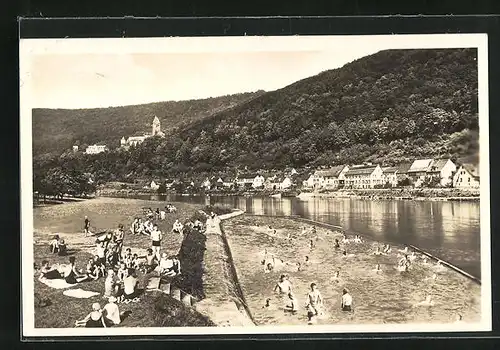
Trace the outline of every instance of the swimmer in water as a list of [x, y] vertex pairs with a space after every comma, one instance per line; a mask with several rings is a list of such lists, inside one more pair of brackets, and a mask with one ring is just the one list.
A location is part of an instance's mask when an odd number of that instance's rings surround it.
[[336, 249], [340, 249], [340, 245], [338, 240], [336, 237], [334, 244], [334, 248]]
[[273, 271], [274, 269], [274, 265], [272, 263], [268, 263], [265, 268], [264, 272], [267, 273], [269, 273]]
[[288, 277], [286, 274], [282, 274], [280, 277], [279, 281], [276, 285], [274, 289], [274, 292], [278, 291], [280, 295], [281, 294], [285, 294], [293, 292], [292, 291], [292, 285], [290, 281], [289, 282]]
[[349, 243], [349, 238], [348, 240], [346, 236], [343, 232], [342, 237], [342, 243]]
[[377, 264], [374, 270], [376, 273], [380, 273], [382, 271], [380, 267], [380, 264]]
[[314, 243], [312, 239], [311, 239], [309, 243], [309, 248], [312, 249], [314, 248]]
[[267, 297], [265, 304], [262, 308], [269, 308], [270, 306], [270, 300], [272, 299], [268, 298]]
[[408, 255], [406, 255], [401, 259], [400, 260], [398, 264], [398, 269], [401, 271], [408, 271], [409, 267], [410, 267], [411, 263], [408, 257]]
[[338, 268], [334, 273], [333, 279], [337, 280], [337, 283], [340, 278], [340, 268]]
[[456, 319], [454, 323], [462, 323], [463, 321], [463, 316], [461, 314], [457, 314]]
[[433, 300], [431, 295], [427, 295], [426, 299], [425, 300], [418, 303], [413, 306], [434, 306], [435, 304]]
[[411, 262], [412, 260], [412, 262], [416, 260], [417, 256], [415, 253], [416, 252], [412, 252], [408, 257]]
[[305, 264], [308, 264], [310, 261], [308, 256], [305, 256], [305, 262], [304, 260]]
[[301, 271], [301, 263], [299, 262], [296, 263], [297, 267], [297, 272], [300, 271]]
[[362, 243], [362, 241], [359, 235], [355, 235], [354, 242], [355, 243]]
[[406, 255], [408, 252], [408, 246], [404, 246], [406, 247], [402, 250], [398, 250], [401, 252]]
[[320, 314], [323, 301], [321, 294], [317, 288], [317, 287], [316, 283], [311, 283], [311, 287], [310, 285], [311, 290], [308, 294], [308, 300], [306, 306], [308, 311], [307, 313], [309, 323], [313, 321], [313, 317], [317, 316]]
[[373, 254], [378, 256], [381, 255], [385, 255], [385, 253], [384, 253], [380, 250], [380, 246], [377, 246], [377, 248], [375, 252]]
[[352, 257], [355, 255], [351, 253], [349, 254], [348, 255], [345, 249], [344, 250], [342, 254], [343, 254], [343, 257], [347, 258]]
[[291, 303], [285, 306], [285, 311], [289, 311], [293, 314], [296, 314], [298, 309], [298, 302], [292, 292], [288, 293], [288, 295], [290, 302]]
[[391, 248], [389, 244], [386, 244], [384, 247], [383, 252], [387, 254], [391, 252]]

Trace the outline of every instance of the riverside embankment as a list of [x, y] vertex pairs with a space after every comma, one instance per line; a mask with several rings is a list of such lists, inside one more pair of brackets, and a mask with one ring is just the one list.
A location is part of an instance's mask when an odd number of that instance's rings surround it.
[[204, 299], [196, 304], [196, 310], [209, 317], [218, 326], [237, 326], [246, 327], [255, 325], [241, 290], [235, 269], [232, 254], [226, 240], [225, 234], [222, 228], [222, 221], [244, 214], [242, 211], [236, 211], [232, 213], [221, 215], [215, 219], [208, 219], [207, 223], [203, 274], [203, 281]]

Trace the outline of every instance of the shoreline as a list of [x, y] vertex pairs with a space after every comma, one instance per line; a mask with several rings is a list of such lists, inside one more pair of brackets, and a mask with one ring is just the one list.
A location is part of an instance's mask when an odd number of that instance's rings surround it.
[[254, 190], [250, 191], [213, 191], [190, 193], [177, 193], [173, 191], [169, 191], [160, 194], [153, 190], [146, 190], [102, 188], [96, 192], [96, 197], [109, 197], [128, 198], [136, 196], [167, 196], [171, 195], [189, 197], [216, 197], [220, 196], [235, 197], [264, 197], [287, 198], [298, 198], [302, 200], [310, 198], [339, 198], [343, 199], [348, 198], [376, 200], [402, 200], [425, 201], [459, 201], [478, 202], [480, 199], [480, 191], [473, 189], [469, 190], [453, 188], [405, 188], [383, 189], [343, 189], [321, 192], [312, 192], [300, 191], [294, 193], [289, 191], [276, 191], [262, 190], [258, 191]]

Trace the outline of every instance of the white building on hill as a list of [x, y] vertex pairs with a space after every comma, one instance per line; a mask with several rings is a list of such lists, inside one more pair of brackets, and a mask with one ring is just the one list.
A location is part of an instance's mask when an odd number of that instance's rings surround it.
[[131, 136], [127, 138], [126, 137], [122, 137], [120, 143], [121, 147], [125, 148], [129, 148], [130, 146], [134, 146], [134, 147], [142, 143], [148, 138], [153, 136], [157, 136], [164, 137], [165, 135], [161, 130], [161, 124], [157, 116], [155, 116], [153, 121], [152, 124], [152, 130], [151, 134], [147, 134], [136, 136]]
[[99, 145], [93, 144], [95, 145], [90, 145], [86, 148], [85, 153], [88, 154], [96, 154], [104, 152], [108, 150], [108, 149], [106, 145]]

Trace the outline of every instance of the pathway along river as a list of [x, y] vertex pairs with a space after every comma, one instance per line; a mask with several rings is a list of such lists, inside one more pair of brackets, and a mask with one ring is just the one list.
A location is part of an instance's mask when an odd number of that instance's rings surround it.
[[176, 195], [160, 196], [139, 196], [139, 197], [164, 201], [178, 201], [205, 204], [225, 204], [245, 211], [250, 214], [287, 216], [296, 215], [313, 220], [340, 226], [346, 230], [359, 233], [380, 241], [401, 244], [411, 244], [453, 264], [476, 277], [480, 278], [480, 202], [389, 200], [369, 200], [349, 198], [310, 198], [303, 200], [296, 198], [253, 197], [233, 196], [180, 196]]

